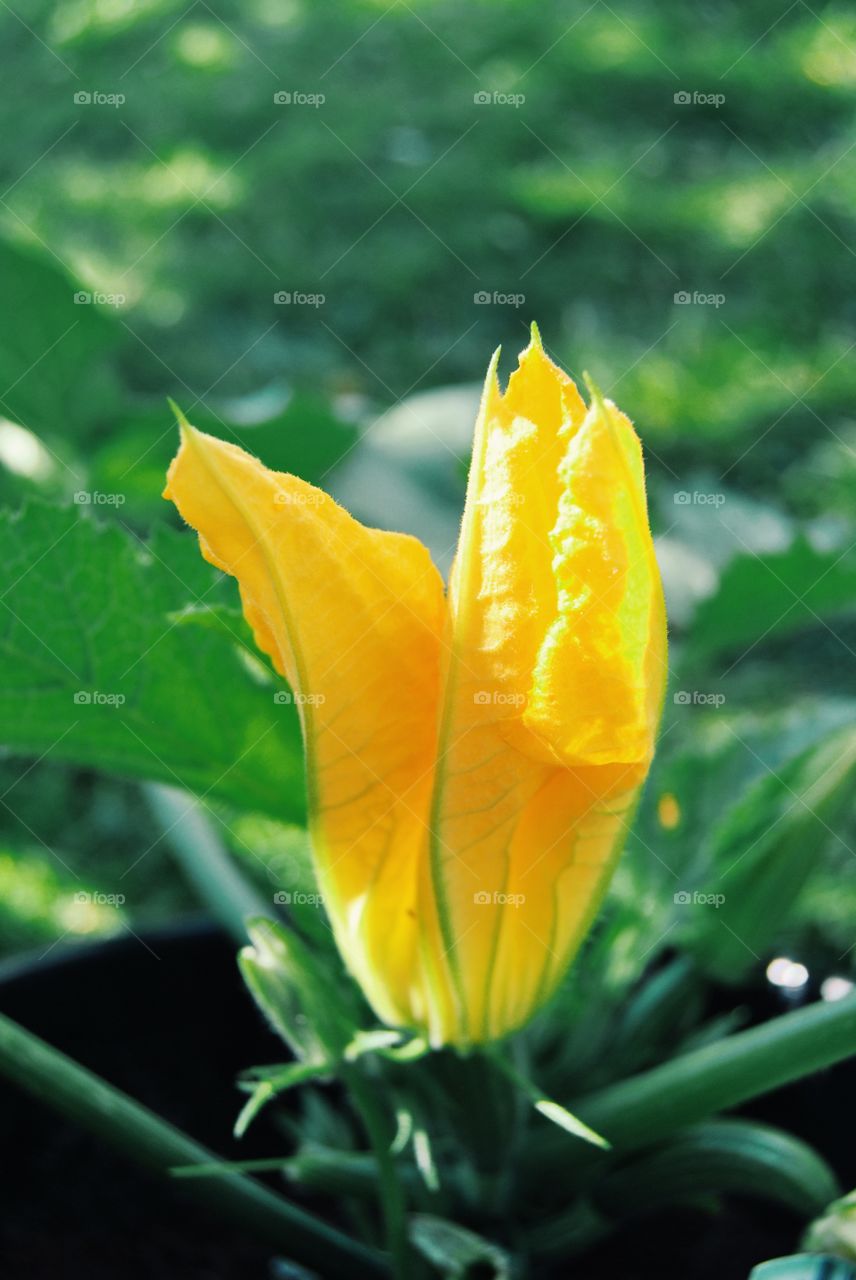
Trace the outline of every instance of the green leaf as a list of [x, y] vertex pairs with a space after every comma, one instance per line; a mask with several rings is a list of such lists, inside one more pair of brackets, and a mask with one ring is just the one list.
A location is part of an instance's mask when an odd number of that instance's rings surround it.
[[597, 1208], [617, 1218], [634, 1217], [713, 1194], [727, 1193], [759, 1198], [782, 1205], [802, 1215], [819, 1211], [838, 1193], [836, 1178], [827, 1164], [808, 1144], [776, 1128], [745, 1120], [713, 1120], [689, 1127], [661, 1147], [642, 1156], [606, 1177], [595, 1189], [594, 1198]]
[[409, 1238], [416, 1249], [448, 1280], [467, 1280], [468, 1275], [476, 1273], [499, 1280], [511, 1280], [511, 1259], [497, 1246], [456, 1223], [428, 1214], [415, 1214], [409, 1218]]
[[692, 896], [686, 887], [676, 897], [676, 909], [688, 917], [683, 934], [686, 944], [720, 980], [738, 981], [768, 950], [787, 921], [792, 907], [827, 844], [836, 837], [836, 824], [852, 798], [856, 766], [856, 732], [848, 729], [830, 735], [821, 744], [801, 753], [754, 783], [713, 832], [704, 862], [710, 868], [709, 877]]
[[200, 794], [294, 822], [304, 815], [302, 749], [295, 707], [275, 701], [276, 684], [266, 682], [255, 656], [242, 647], [242, 634], [173, 624], [169, 619], [185, 606], [218, 603], [226, 584], [199, 557], [194, 539], [165, 530], [147, 547], [117, 527], [102, 527], [78, 511], [32, 506], [19, 516], [0, 516], [0, 553], [7, 583], [0, 610], [0, 718], [4, 745], [12, 750], [183, 786]]
[[[98, 304], [47, 257], [19, 246], [0, 241], [0, 276], [4, 283], [4, 303], [0, 316], [0, 414], [38, 433], [70, 433], [93, 420], [94, 407], [102, 409], [112, 401], [112, 384], [101, 357], [117, 344], [122, 332], [113, 316], [105, 312]], [[90, 302], [76, 302], [74, 298], [90, 298]]]
[[329, 475], [357, 441], [357, 433], [352, 426], [342, 421], [320, 396], [304, 393], [295, 393], [278, 413], [261, 418], [242, 413], [240, 403], [228, 405], [220, 417], [226, 420], [210, 419], [206, 413], [189, 412], [188, 417], [195, 426], [236, 444], [257, 456], [271, 469], [293, 473], [310, 482], [326, 487]]
[[[788, 1133], [747, 1120], [709, 1120], [689, 1127], [629, 1160], [618, 1163], [618, 1153], [600, 1176], [594, 1168], [585, 1183], [585, 1198], [575, 1200], [572, 1195], [558, 1216], [531, 1228], [531, 1248], [536, 1255], [560, 1256], [566, 1260], [632, 1222], [685, 1205], [717, 1206], [720, 1195], [733, 1195], [764, 1200], [788, 1208], [803, 1218], [835, 1193], [836, 1179], [831, 1169], [813, 1149]], [[553, 1178], [562, 1176], [556, 1168]]]
[[790, 634], [807, 627], [822, 626], [825, 619], [844, 612], [852, 612], [856, 606], [856, 554], [850, 548], [845, 552], [815, 550], [804, 537], [798, 537], [786, 551], [757, 555], [748, 554], [736, 557], [724, 571], [717, 592], [700, 605], [694, 619], [685, 657], [686, 664], [708, 660], [719, 654], [746, 651], [768, 638]]
[[616, 1024], [611, 1027], [610, 1038], [611, 1049], [624, 1074], [630, 1074], [660, 1057], [666, 1049], [681, 1041], [690, 1026], [697, 1022], [701, 1012], [701, 994], [698, 974], [689, 958], [679, 956], [654, 973], [632, 993]]

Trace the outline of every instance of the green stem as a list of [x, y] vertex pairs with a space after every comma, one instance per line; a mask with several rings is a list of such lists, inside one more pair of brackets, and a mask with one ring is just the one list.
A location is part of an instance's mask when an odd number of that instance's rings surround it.
[[273, 916], [273, 908], [240, 871], [199, 802], [186, 792], [161, 784], [152, 783], [143, 785], [143, 790], [182, 869], [201, 900], [239, 943], [247, 942], [246, 920], [251, 917]]
[[[0, 1072], [29, 1093], [157, 1173], [168, 1174], [173, 1167], [216, 1163], [217, 1156], [117, 1089], [4, 1016], [0, 1014]], [[356, 1276], [389, 1276], [386, 1257], [352, 1239], [249, 1178], [233, 1172], [217, 1179], [189, 1179], [183, 1185], [190, 1195], [300, 1263], [318, 1269], [326, 1277], [349, 1280]]]
[[358, 1067], [342, 1067], [342, 1075], [372, 1146], [377, 1167], [380, 1197], [383, 1213], [387, 1248], [392, 1260], [394, 1274], [401, 1280], [413, 1280], [415, 1262], [408, 1242], [406, 1197], [391, 1150], [391, 1136], [387, 1133], [383, 1115], [377, 1106], [372, 1091]]
[[[376, 1201], [379, 1193], [379, 1175], [378, 1164], [373, 1153], [357, 1153], [329, 1149], [313, 1145], [305, 1147], [284, 1161], [283, 1170], [290, 1181], [308, 1190], [332, 1196], [355, 1196]], [[399, 1175], [405, 1188], [416, 1191], [418, 1187], [416, 1169], [409, 1165], [400, 1170]]]
[[[623, 1154], [657, 1141], [678, 1128], [740, 1104], [856, 1054], [856, 996], [839, 1001], [814, 1004], [719, 1041], [616, 1084], [575, 1103], [574, 1110], [590, 1125], [609, 1139], [617, 1153]], [[562, 1164], [590, 1163], [592, 1150], [580, 1145], [567, 1148]]]

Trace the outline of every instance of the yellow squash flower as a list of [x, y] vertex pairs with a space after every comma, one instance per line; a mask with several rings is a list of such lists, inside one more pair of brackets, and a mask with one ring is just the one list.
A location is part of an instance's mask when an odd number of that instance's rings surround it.
[[432, 1043], [465, 1045], [496, 1038], [523, 1024], [555, 990], [590, 925], [608, 882], [653, 751], [664, 686], [666, 647], [664, 601], [647, 519], [641, 446], [628, 419], [595, 393], [588, 409], [571, 379], [547, 359], [535, 328], [504, 393], [490, 365], [479, 411], [461, 536], [447, 592], [426, 548], [412, 536], [363, 527], [322, 491], [294, 476], [270, 471], [242, 449], [185, 426], [165, 492], [199, 536], [203, 556], [239, 581], [244, 611], [258, 644], [293, 688], [303, 727], [311, 833], [319, 882], [342, 956], [381, 1020], [422, 1031]]

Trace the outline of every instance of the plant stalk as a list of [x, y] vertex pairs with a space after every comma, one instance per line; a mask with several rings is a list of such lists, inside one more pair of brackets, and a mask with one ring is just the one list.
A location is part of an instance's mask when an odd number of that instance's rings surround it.
[[143, 791], [182, 870], [201, 900], [236, 941], [242, 944], [247, 941], [246, 919], [273, 915], [273, 910], [239, 869], [200, 803], [187, 792], [160, 783], [149, 783], [143, 785]]
[[[137, 1102], [0, 1013], [0, 1072], [27, 1092], [155, 1172], [167, 1176], [174, 1166], [212, 1164], [219, 1157]], [[331, 1280], [353, 1280], [353, 1276], [389, 1277], [389, 1267], [385, 1255], [347, 1236], [248, 1177], [238, 1173], [228, 1173], [221, 1177], [188, 1179], [182, 1183], [183, 1191], [296, 1261], [316, 1269]]]
[[398, 1280], [411, 1280], [415, 1275], [416, 1262], [409, 1244], [407, 1230], [407, 1204], [403, 1184], [399, 1178], [394, 1157], [391, 1151], [391, 1136], [386, 1133], [383, 1113], [376, 1105], [371, 1086], [361, 1074], [359, 1067], [342, 1068], [342, 1078], [350, 1094], [372, 1146], [378, 1174], [378, 1189], [382, 1208], [387, 1246], [392, 1263], [393, 1271]]
[[[804, 1077], [856, 1054], [856, 995], [839, 1001], [815, 1003], [671, 1060], [573, 1103], [574, 1112], [609, 1140], [617, 1154], [622, 1155], [655, 1142], [682, 1127]], [[602, 1156], [580, 1144], [566, 1147], [562, 1163], [563, 1167], [588, 1165]]]

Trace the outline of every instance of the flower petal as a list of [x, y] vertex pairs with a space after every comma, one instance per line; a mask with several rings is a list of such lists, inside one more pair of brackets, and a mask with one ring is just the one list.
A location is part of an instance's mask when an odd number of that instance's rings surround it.
[[662, 594], [647, 521], [641, 453], [630, 422], [596, 392], [588, 411], [572, 381], [546, 357], [535, 330], [503, 395], [491, 363], [480, 408], [461, 537], [446, 605], [439, 576], [421, 544], [402, 535], [366, 529], [317, 489], [293, 477], [270, 472], [242, 450], [187, 428], [166, 491], [199, 534], [204, 555], [239, 580], [245, 611], [257, 640], [295, 689], [304, 729], [312, 831], [321, 886], [342, 954], [382, 1019], [426, 1031], [434, 1045], [493, 1039], [522, 1024], [558, 984], [600, 904], [652, 753], [665, 678], [666, 648]]
[[642, 777], [652, 756], [665, 678], [665, 613], [658, 569], [648, 526], [641, 446], [629, 420], [597, 393], [580, 429], [570, 441], [560, 467], [562, 490], [556, 524], [550, 535], [558, 597], [556, 618], [545, 635], [537, 659], [524, 718], [525, 726], [564, 762], [570, 765], [625, 763], [643, 765]]
[[434, 760], [440, 672], [439, 658], [445, 606], [442, 581], [425, 548], [410, 536], [364, 528], [323, 492], [293, 476], [270, 471], [243, 450], [184, 426], [181, 449], [170, 470], [166, 494], [199, 534], [202, 553], [220, 569], [238, 578], [245, 613], [259, 644], [292, 686], [304, 728], [311, 824], [320, 884], [342, 953], [380, 1015], [392, 1024], [413, 1022], [411, 991], [418, 965], [418, 862], [425, 845], [425, 824]]
[[477, 1040], [499, 1036], [525, 1020], [561, 977], [605, 890], [635, 797], [650, 760], [663, 689], [665, 635], [661, 588], [647, 522], [639, 446], [627, 420], [597, 399], [588, 412], [572, 382], [545, 356], [536, 332], [503, 396], [491, 365], [479, 415], [461, 539], [449, 589], [448, 659], [432, 813], [431, 871], [450, 984], [463, 1039]]

